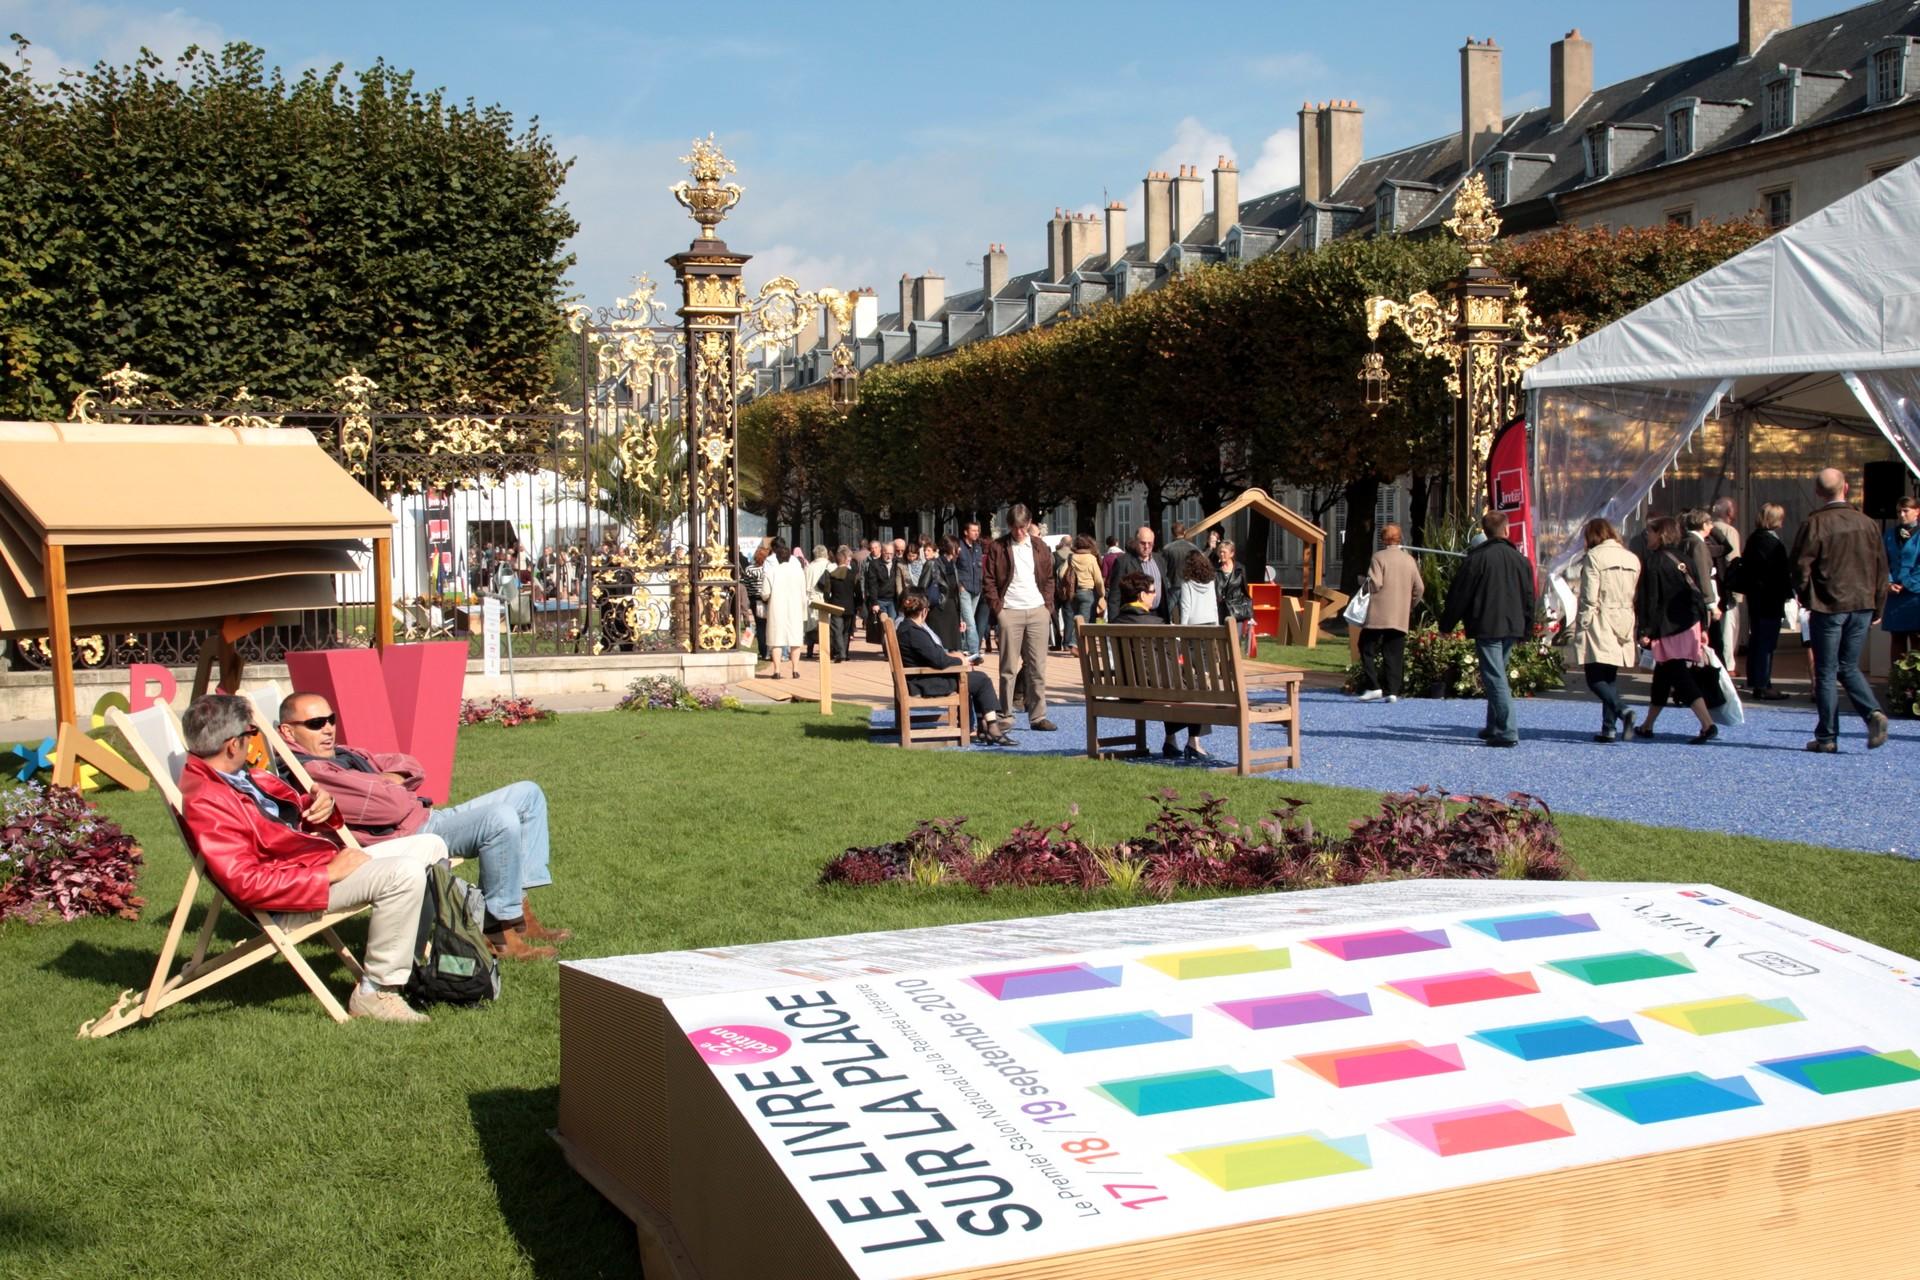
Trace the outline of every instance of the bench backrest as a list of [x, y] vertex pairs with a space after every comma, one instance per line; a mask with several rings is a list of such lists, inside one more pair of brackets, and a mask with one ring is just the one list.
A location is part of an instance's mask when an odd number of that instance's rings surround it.
[[1092, 624], [1082, 626], [1079, 633], [1083, 679], [1086, 697], [1131, 700], [1167, 700], [1199, 705], [1239, 706], [1245, 703], [1239, 651], [1229, 626], [1183, 626]]
[[904, 664], [893, 619], [883, 612], [879, 614], [883, 644], [889, 666], [897, 706], [904, 712], [909, 696], [904, 669]]

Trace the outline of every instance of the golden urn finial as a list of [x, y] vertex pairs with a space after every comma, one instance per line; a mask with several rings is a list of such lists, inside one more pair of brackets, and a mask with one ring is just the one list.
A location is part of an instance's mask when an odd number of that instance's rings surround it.
[[1476, 172], [1463, 183], [1455, 200], [1455, 215], [1443, 224], [1465, 244], [1474, 267], [1483, 265], [1484, 255], [1500, 231], [1501, 223], [1487, 189], [1484, 176]]
[[700, 226], [700, 239], [715, 239], [715, 228], [738, 202], [744, 190], [736, 183], [721, 184], [721, 179], [736, 171], [736, 166], [725, 157], [710, 133], [706, 139], [693, 139], [690, 155], [680, 157], [680, 163], [688, 164], [692, 182], [683, 180], [670, 188], [677, 201], [687, 208], [691, 216]]

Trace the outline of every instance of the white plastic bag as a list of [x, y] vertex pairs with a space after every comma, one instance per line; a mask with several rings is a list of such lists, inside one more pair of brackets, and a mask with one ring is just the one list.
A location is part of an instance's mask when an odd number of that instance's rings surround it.
[[1733, 678], [1721, 662], [1717, 653], [1710, 648], [1704, 651], [1708, 661], [1705, 670], [1709, 678], [1717, 680], [1723, 699], [1720, 705], [1709, 708], [1710, 715], [1715, 724], [1729, 727], [1744, 724], [1744, 709], [1737, 692]]
[[1343, 611], [1342, 616], [1353, 626], [1362, 627], [1366, 626], [1371, 600], [1371, 589], [1363, 582]]

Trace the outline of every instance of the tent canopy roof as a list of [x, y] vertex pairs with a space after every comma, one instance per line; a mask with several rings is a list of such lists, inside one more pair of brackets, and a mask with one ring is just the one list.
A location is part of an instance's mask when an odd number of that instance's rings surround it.
[[[1652, 384], [1729, 378], [1738, 380], [1731, 394], [1742, 399], [1795, 375], [1913, 368], [1920, 360], [1920, 159], [1902, 166], [1548, 358], [1525, 374], [1528, 390], [1612, 384]], [[1803, 411], [1861, 416], [1860, 405], [1837, 381], [1826, 398], [1807, 403]]]
[[[184, 426], [0, 423], [0, 634], [35, 634], [49, 629], [49, 591], [66, 596], [73, 626], [100, 630], [189, 623], [235, 615], [331, 607], [335, 602], [333, 575], [357, 571], [352, 552], [368, 538], [390, 538], [394, 520], [387, 508], [341, 468], [305, 430]], [[49, 570], [49, 546], [61, 549], [62, 575]]]
[[394, 516], [320, 448], [310, 432], [298, 429], [255, 430], [212, 426], [112, 425], [0, 422], [0, 483], [6, 501], [32, 535], [58, 545], [137, 542], [191, 543], [362, 539], [391, 534]]

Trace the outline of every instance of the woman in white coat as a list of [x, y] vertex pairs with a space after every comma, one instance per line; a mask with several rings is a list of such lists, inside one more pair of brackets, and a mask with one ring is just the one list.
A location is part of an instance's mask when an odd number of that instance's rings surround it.
[[1617, 687], [1618, 670], [1635, 666], [1638, 657], [1634, 631], [1636, 589], [1641, 569], [1640, 560], [1620, 542], [1615, 528], [1604, 517], [1590, 520], [1583, 529], [1586, 548], [1579, 576], [1579, 599], [1573, 634], [1572, 660], [1583, 664], [1587, 686], [1600, 700], [1603, 716], [1602, 729], [1593, 739], [1598, 743], [1614, 743], [1618, 724], [1620, 736], [1632, 733], [1633, 713], [1622, 708]]
[[809, 594], [805, 562], [782, 541], [777, 539], [765, 564], [762, 589], [766, 601], [765, 622], [769, 655], [775, 667], [770, 678], [780, 678], [783, 663], [790, 678], [798, 678], [798, 649], [804, 646]]

